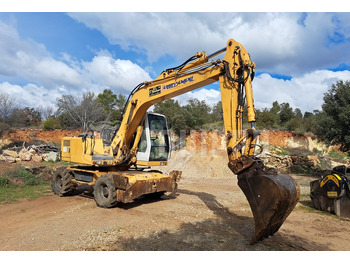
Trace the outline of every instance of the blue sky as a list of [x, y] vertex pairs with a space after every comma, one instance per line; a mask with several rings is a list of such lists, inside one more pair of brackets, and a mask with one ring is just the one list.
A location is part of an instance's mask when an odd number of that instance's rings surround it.
[[[156, 78], [164, 69], [178, 65], [199, 51], [205, 51], [209, 54], [224, 47], [228, 38], [233, 38], [245, 46], [256, 65], [257, 74], [253, 84], [256, 108], [271, 107], [272, 101], [287, 102], [293, 107], [299, 107], [303, 112], [321, 108], [323, 95], [337, 80], [350, 80], [350, 13], [302, 12], [253, 12], [226, 13], [208, 12], [182, 13], [142, 12], [92, 13], [84, 12], [74, 13], [46, 12], [34, 13], [21, 13], [8, 12], [0, 14], [0, 91], [14, 96], [20, 105], [34, 107], [55, 106], [56, 98], [64, 94], [78, 95], [90, 90], [97, 94], [110, 87], [115, 93], [128, 94], [138, 83]], [[206, 100], [211, 106], [220, 100], [219, 84], [214, 84], [176, 98], [183, 104], [190, 98]]]

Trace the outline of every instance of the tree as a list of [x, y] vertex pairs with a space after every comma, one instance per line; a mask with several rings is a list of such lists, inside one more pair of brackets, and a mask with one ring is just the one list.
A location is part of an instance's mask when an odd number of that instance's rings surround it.
[[272, 107], [270, 111], [272, 113], [276, 115], [278, 114], [281, 109], [281, 107], [277, 101], [274, 101], [272, 105]]
[[16, 107], [17, 109], [16, 103], [14, 98], [5, 93], [1, 93], [0, 96], [0, 120], [7, 123], [9, 122], [9, 118], [12, 112]]
[[257, 117], [256, 122], [257, 128], [262, 129], [266, 128], [267, 129], [276, 127], [278, 116], [277, 114], [274, 114], [272, 110], [267, 108], [263, 108], [265, 109], [255, 111], [257, 112]]
[[186, 130], [197, 129], [203, 128], [204, 124], [208, 123], [210, 108], [206, 103], [203, 99], [203, 101], [199, 101], [198, 99], [188, 99], [188, 104], [184, 106], [184, 112], [186, 124]]
[[122, 115], [126, 100], [125, 96], [121, 94], [115, 95], [110, 89], [106, 89], [101, 93], [97, 95], [96, 102], [99, 103], [103, 107], [105, 115], [106, 115], [108, 120], [110, 121], [112, 125], [114, 125], [119, 121], [121, 120], [121, 115]]
[[313, 113], [306, 111], [304, 114], [303, 118], [305, 119], [313, 116]]
[[13, 110], [17, 108], [15, 99], [7, 94], [5, 93], [0, 93], [0, 136], [1, 136], [4, 130], [9, 129], [9, 128], [11, 124], [11, 117], [10, 117]]
[[280, 124], [280, 118], [279, 113], [281, 109], [281, 108], [280, 104], [276, 101], [274, 101], [271, 108], [270, 109], [266, 108], [264, 108], [261, 110], [256, 110], [257, 116], [257, 121], [256, 119], [257, 127], [261, 129], [265, 128], [268, 129], [274, 128], [278, 128]]
[[168, 125], [168, 128], [173, 130], [175, 133], [179, 135], [181, 130], [185, 130], [185, 122], [186, 122], [183, 109], [178, 102], [172, 99], [170, 99], [163, 102], [155, 104], [153, 112], [162, 114], [166, 116]]
[[44, 121], [48, 120], [54, 116], [54, 108], [52, 106], [48, 106], [44, 107], [40, 105], [41, 106], [39, 106], [35, 109], [41, 113], [42, 120]]
[[289, 103], [282, 103], [280, 106], [279, 116], [281, 125], [283, 125], [289, 121], [294, 117], [293, 108], [290, 107]]
[[41, 123], [42, 119], [41, 112], [33, 108], [26, 107], [24, 108], [15, 108], [12, 112], [10, 116], [11, 120], [11, 126], [18, 127], [22, 127], [39, 126]]
[[214, 105], [211, 113], [211, 121], [214, 122], [223, 122], [223, 114], [222, 101], [219, 101], [218, 103]]
[[94, 93], [90, 92], [86, 92], [80, 97], [74, 97], [71, 95], [62, 95], [62, 97], [57, 99], [58, 113], [65, 114], [69, 117], [73, 124], [71, 127], [77, 127], [81, 128], [85, 132], [92, 127], [91, 126], [105, 120], [105, 116], [103, 108], [100, 103], [97, 102]]
[[294, 116], [298, 118], [302, 118], [303, 116], [302, 112], [301, 112], [300, 108], [296, 108], [294, 111]]
[[331, 89], [325, 93], [323, 98], [324, 102], [322, 106], [322, 111], [317, 114], [316, 125], [316, 135], [321, 139], [329, 143], [334, 145], [339, 144], [341, 145], [341, 150], [346, 151], [350, 151], [350, 130], [349, 126], [350, 122], [350, 81], [338, 81], [337, 83], [332, 85]]

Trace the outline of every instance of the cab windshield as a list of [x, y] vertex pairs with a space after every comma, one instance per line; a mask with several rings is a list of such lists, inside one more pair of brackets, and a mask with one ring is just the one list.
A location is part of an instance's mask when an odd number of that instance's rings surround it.
[[151, 144], [150, 161], [166, 161], [168, 157], [169, 149], [169, 142], [168, 135], [165, 117], [156, 115], [150, 114], [148, 116], [150, 131]]

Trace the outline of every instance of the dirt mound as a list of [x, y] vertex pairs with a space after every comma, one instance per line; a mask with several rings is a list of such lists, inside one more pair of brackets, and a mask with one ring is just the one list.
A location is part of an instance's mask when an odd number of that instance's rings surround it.
[[171, 159], [168, 162], [168, 166], [159, 168], [162, 172], [168, 173], [172, 170], [178, 170], [182, 171], [182, 179], [190, 179], [225, 178], [229, 178], [233, 176], [233, 174], [228, 167], [228, 158], [226, 152], [221, 150], [203, 150], [195, 151], [191, 152], [186, 149], [182, 149], [172, 153]]

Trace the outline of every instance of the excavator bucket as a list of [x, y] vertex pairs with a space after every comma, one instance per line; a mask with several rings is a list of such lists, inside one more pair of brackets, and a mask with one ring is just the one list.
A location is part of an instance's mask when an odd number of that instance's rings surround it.
[[253, 244], [276, 233], [298, 202], [300, 194], [300, 190], [295, 180], [290, 176], [282, 174], [277, 174], [275, 169], [266, 168], [261, 162], [254, 162], [250, 167], [246, 169], [238, 175], [238, 184], [244, 193], [250, 205], [254, 217], [255, 225], [255, 233], [249, 244]]

